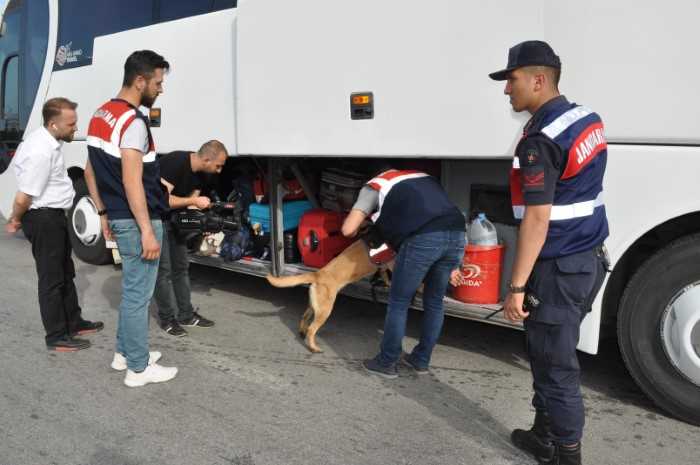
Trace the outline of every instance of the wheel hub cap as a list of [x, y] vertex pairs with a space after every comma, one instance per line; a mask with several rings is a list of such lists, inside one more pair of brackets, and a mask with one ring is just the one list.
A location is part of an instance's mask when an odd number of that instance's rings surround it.
[[683, 289], [673, 298], [662, 316], [661, 325], [661, 334], [663, 347], [669, 359], [680, 373], [696, 385], [700, 386], [700, 282], [689, 285]]
[[72, 215], [72, 226], [75, 233], [79, 240], [86, 246], [93, 246], [101, 238], [101, 229], [100, 218], [97, 213], [97, 209], [92, 201], [88, 196], [84, 196], [77, 202]]

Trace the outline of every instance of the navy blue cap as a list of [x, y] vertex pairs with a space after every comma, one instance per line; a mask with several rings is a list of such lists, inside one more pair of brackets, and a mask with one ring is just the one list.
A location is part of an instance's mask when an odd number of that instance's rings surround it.
[[507, 79], [507, 74], [516, 69], [527, 66], [546, 66], [558, 69], [562, 68], [560, 59], [545, 41], [531, 40], [520, 43], [510, 48], [509, 51], [507, 67], [505, 69], [489, 74], [489, 77], [494, 80], [502, 81]]

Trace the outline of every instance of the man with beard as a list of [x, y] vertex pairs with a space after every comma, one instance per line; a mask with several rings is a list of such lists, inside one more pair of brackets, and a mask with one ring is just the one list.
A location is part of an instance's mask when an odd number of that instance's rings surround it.
[[28, 135], [17, 150], [13, 164], [18, 186], [11, 215], [5, 228], [7, 232], [13, 234], [21, 228], [31, 243], [38, 277], [39, 306], [46, 334], [45, 339], [48, 350], [71, 352], [90, 347], [90, 341], [73, 337], [103, 330], [103, 323], [86, 321], [82, 317], [74, 283], [75, 271], [71, 256], [72, 250], [69, 238], [66, 210], [71, 208], [75, 194], [71, 180], [68, 176], [61, 150], [62, 142], [71, 142], [77, 129], [77, 104], [65, 98], [49, 99], [44, 105], [42, 111], [44, 125]]
[[123, 85], [117, 96], [100, 107], [91, 120], [88, 132], [89, 159], [85, 172], [88, 189], [102, 219], [103, 234], [116, 240], [122, 260], [122, 298], [119, 309], [116, 350], [111, 366], [116, 370], [127, 370], [124, 382], [128, 387], [137, 387], [152, 383], [168, 381], [176, 376], [177, 368], [158, 365], [159, 352], [149, 352], [148, 337], [149, 316], [148, 309], [154, 290], [157, 275], [163, 230], [161, 218], [166, 206], [161, 188], [159, 168], [147, 117], [139, 110], [140, 106], [151, 107], [161, 92], [164, 75], [169, 68], [169, 63], [160, 55], [148, 49], [132, 53], [125, 62]]
[[[213, 327], [215, 323], [201, 315], [194, 308], [191, 301], [191, 290], [189, 276], [188, 248], [185, 240], [178, 235], [171, 222], [169, 213], [164, 219], [164, 231], [160, 261], [154, 296], [157, 303], [160, 326], [165, 332], [178, 338], [188, 334], [182, 326], [205, 328]], [[175, 211], [187, 208], [206, 209], [211, 205], [209, 197], [199, 195], [204, 184], [201, 174], [220, 174], [229, 155], [224, 145], [216, 140], [210, 140], [202, 145], [197, 152], [181, 151], [172, 152], [160, 158], [161, 182], [168, 193], [168, 203], [171, 210]]]

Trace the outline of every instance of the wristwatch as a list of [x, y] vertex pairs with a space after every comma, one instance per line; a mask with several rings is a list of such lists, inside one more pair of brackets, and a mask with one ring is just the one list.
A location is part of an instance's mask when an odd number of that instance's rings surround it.
[[516, 286], [511, 283], [509, 283], [508, 290], [509, 288], [509, 292], [514, 294], [521, 293], [525, 293], [526, 288], [524, 287], [526, 286]]
[[106, 209], [102, 209], [104, 210], [98, 210], [97, 213], [99, 216], [103, 216], [106, 215], [107, 212]]

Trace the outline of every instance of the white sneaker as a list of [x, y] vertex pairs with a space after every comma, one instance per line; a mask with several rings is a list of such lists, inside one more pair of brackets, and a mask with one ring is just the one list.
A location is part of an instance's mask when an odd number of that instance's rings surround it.
[[177, 375], [178, 369], [175, 367], [165, 367], [157, 364], [153, 364], [147, 366], [143, 372], [137, 373], [128, 369], [123, 383], [129, 387], [139, 387], [151, 383], [156, 383], [169, 381]]
[[[119, 371], [123, 371], [127, 369], [127, 363], [126, 359], [121, 353], [115, 352], [113, 360], [110, 365], [112, 369]], [[149, 356], [148, 365], [151, 365], [157, 362], [162, 356], [161, 352], [157, 351], [152, 351], [154, 352], [149, 352]]]

